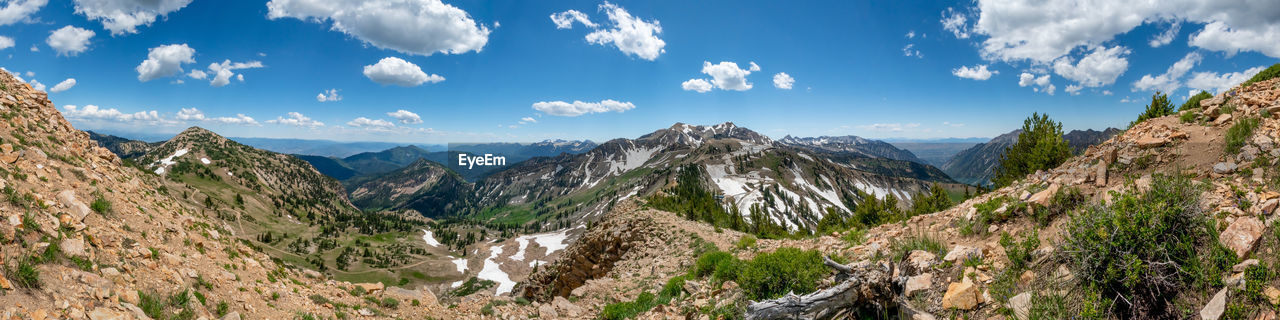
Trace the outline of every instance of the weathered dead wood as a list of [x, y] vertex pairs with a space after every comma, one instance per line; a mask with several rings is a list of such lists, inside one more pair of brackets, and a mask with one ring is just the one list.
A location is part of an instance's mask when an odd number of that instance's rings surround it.
[[746, 312], [746, 319], [829, 319], [851, 314], [858, 310], [874, 309], [889, 310], [888, 307], [897, 304], [894, 300], [901, 291], [903, 280], [894, 280], [892, 266], [872, 263], [863, 263], [851, 265], [841, 265], [824, 256], [824, 264], [838, 271], [836, 279], [839, 283], [831, 287], [805, 295], [797, 295], [790, 293], [781, 298], [749, 303]]

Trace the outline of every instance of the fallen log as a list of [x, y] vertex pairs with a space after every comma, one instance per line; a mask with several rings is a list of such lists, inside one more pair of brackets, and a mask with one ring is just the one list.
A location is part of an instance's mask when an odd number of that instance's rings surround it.
[[804, 295], [797, 295], [790, 293], [780, 298], [749, 303], [746, 312], [746, 319], [827, 319], [849, 317], [860, 311], [875, 310], [887, 311], [897, 304], [896, 300], [906, 279], [893, 279], [893, 266], [873, 263], [862, 263], [851, 265], [842, 265], [824, 256], [824, 264], [838, 272], [836, 278], [839, 283], [831, 287]]

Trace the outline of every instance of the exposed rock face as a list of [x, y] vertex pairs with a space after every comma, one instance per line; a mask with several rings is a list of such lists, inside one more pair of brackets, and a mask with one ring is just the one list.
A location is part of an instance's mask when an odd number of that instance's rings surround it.
[[969, 310], [974, 308], [982, 302], [981, 294], [976, 286], [972, 283], [968, 281], [956, 282], [951, 283], [942, 299], [942, 308], [946, 309], [953, 308], [963, 310]]
[[523, 296], [532, 300], [548, 301], [555, 297], [567, 297], [575, 289], [592, 279], [598, 278], [608, 273], [616, 262], [648, 234], [652, 233], [652, 222], [627, 216], [613, 215], [601, 221], [566, 249], [561, 258], [548, 265], [541, 271], [530, 276], [523, 290]]
[[1251, 251], [1265, 229], [1265, 225], [1258, 218], [1251, 216], [1238, 218], [1227, 227], [1219, 236], [1219, 241], [1226, 247], [1230, 249], [1236, 254], [1238, 258], [1243, 258]]

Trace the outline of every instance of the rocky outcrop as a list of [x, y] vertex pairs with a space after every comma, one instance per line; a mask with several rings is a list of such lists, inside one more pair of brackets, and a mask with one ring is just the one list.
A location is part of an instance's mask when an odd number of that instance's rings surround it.
[[523, 286], [521, 295], [531, 300], [549, 301], [556, 297], [567, 297], [574, 290], [589, 281], [606, 275], [622, 257], [650, 234], [654, 233], [652, 221], [634, 216], [612, 215], [598, 222], [563, 252], [559, 258], [538, 272], [529, 276]]

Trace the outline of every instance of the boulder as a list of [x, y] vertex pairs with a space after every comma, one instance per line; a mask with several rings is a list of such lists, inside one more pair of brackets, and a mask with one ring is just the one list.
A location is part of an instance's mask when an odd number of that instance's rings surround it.
[[1248, 216], [1235, 219], [1219, 236], [1219, 240], [1221, 244], [1235, 252], [1238, 258], [1242, 258], [1247, 256], [1263, 233], [1265, 226], [1258, 218], [1251, 216]]
[[1147, 136], [1139, 137], [1136, 142], [1137, 146], [1144, 149], [1149, 148], [1160, 147], [1170, 142], [1167, 138], [1162, 138]]
[[933, 277], [931, 273], [925, 273], [915, 276], [909, 277], [904, 287], [903, 294], [908, 297], [914, 292], [922, 290], [926, 290], [932, 287], [932, 279]]
[[220, 320], [240, 320], [241, 318], [240, 314], [238, 312], [232, 311], [220, 318]]
[[1232, 120], [1232, 115], [1230, 114], [1222, 114], [1217, 117], [1213, 122], [1216, 125], [1224, 124]]
[[1237, 165], [1233, 163], [1225, 162], [1219, 162], [1213, 166], [1213, 172], [1217, 174], [1228, 174], [1233, 173], [1237, 169]]
[[1097, 166], [1095, 178], [1095, 187], [1105, 187], [1107, 184], [1107, 167], [1110, 165], [1106, 162], [1100, 162]]
[[410, 290], [398, 287], [389, 287], [385, 289], [385, 295], [394, 298], [401, 300], [421, 300], [423, 297], [421, 290]]
[[942, 299], [942, 308], [947, 309], [951, 308], [963, 310], [971, 310], [981, 303], [981, 294], [975, 285], [968, 281], [950, 283], [947, 290]]
[[565, 317], [576, 318], [585, 314], [585, 310], [582, 308], [570, 302], [566, 299], [564, 297], [556, 296], [551, 303], [558, 310], [563, 312]]
[[958, 261], [962, 261], [967, 258], [974, 257], [983, 257], [982, 250], [979, 248], [970, 247], [961, 245], [957, 245], [949, 252], [944, 256], [944, 261], [949, 261], [953, 262]]
[[1264, 289], [1264, 294], [1272, 305], [1280, 305], [1280, 289], [1273, 287], [1268, 286], [1268, 287]]
[[84, 240], [78, 236], [76, 237], [67, 237], [62, 240], [59, 245], [61, 251], [64, 255], [72, 257], [82, 257], [87, 256]]
[[372, 294], [381, 291], [385, 290], [385, 285], [382, 283], [356, 283], [355, 285], [360, 287], [364, 289], [367, 293]]
[[1225, 311], [1226, 303], [1226, 298], [1227, 288], [1223, 288], [1217, 292], [1209, 302], [1209, 303], [1204, 306], [1200, 312], [1200, 318], [1203, 320], [1217, 320], [1221, 318]]
[[1028, 320], [1032, 297], [1029, 292], [1023, 292], [1009, 299], [1007, 304], [1008, 308], [1012, 310], [1014, 314], [1014, 318], [1020, 320]]
[[1046, 189], [1041, 191], [1034, 194], [1030, 197], [1029, 202], [1036, 203], [1042, 206], [1048, 206], [1050, 201], [1057, 192], [1059, 191], [1060, 187], [1058, 184], [1052, 184]]
[[936, 261], [936, 255], [927, 251], [921, 250], [912, 250], [909, 255], [907, 261], [908, 267], [912, 270], [906, 270], [911, 274], [917, 274], [929, 270]]
[[551, 319], [560, 318], [554, 307], [550, 304], [543, 304], [537, 308], [538, 312], [539, 318]]
[[1232, 271], [1235, 273], [1241, 273], [1245, 271], [1248, 267], [1252, 266], [1259, 265], [1259, 260], [1255, 259], [1249, 259], [1239, 263], [1232, 267]]

